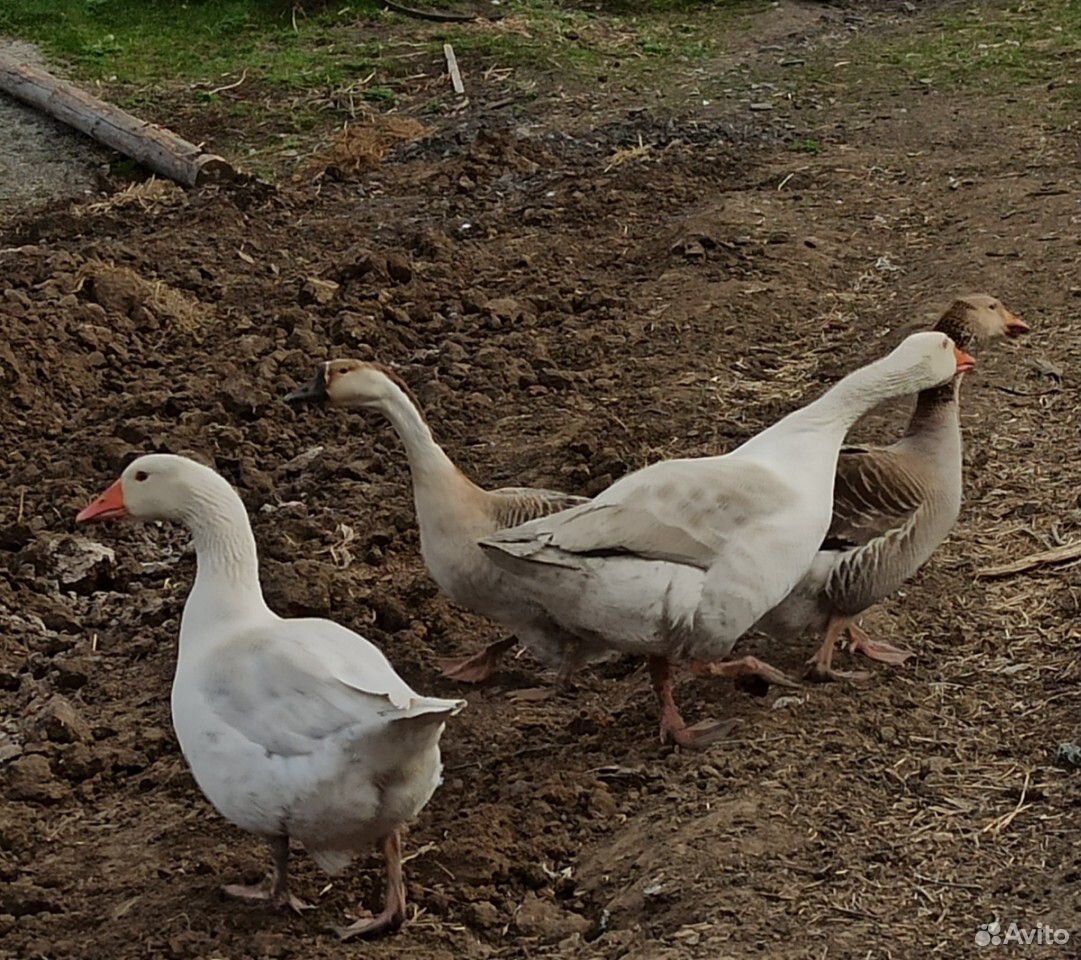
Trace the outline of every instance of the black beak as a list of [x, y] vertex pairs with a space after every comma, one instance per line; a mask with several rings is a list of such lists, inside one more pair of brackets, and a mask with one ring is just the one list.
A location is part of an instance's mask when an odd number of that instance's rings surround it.
[[303, 385], [289, 393], [285, 397], [286, 402], [293, 403], [324, 402], [327, 398], [325, 368], [321, 365], [312, 379]]

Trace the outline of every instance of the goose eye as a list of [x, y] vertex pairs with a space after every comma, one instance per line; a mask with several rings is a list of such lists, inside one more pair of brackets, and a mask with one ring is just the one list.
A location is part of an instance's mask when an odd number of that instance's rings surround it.
[[135, 480], [138, 482], [145, 482], [148, 478], [148, 474], [143, 471], [138, 471], [135, 475]]

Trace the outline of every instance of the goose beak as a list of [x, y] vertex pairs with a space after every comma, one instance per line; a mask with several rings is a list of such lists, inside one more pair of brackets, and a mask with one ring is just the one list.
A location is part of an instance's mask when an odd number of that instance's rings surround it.
[[1022, 318], [1012, 313], [1007, 312], [1007, 318], [1005, 330], [1006, 336], [1012, 339], [1022, 336], [1030, 332], [1030, 327]]
[[964, 373], [973, 369], [976, 364], [976, 359], [955, 345], [954, 349], [956, 364], [956, 373]]
[[327, 399], [325, 368], [321, 364], [314, 377], [307, 383], [285, 395], [286, 402], [293, 403], [322, 402]]
[[95, 500], [78, 513], [76, 521], [81, 523], [86, 522], [122, 518], [127, 514], [121, 481], [117, 480]]

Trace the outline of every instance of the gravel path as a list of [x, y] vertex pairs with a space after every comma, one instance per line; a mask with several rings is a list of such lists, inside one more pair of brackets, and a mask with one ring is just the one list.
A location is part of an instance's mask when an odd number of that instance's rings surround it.
[[[88, 139], [54, 120], [26, 107], [4, 94], [0, 94], [0, 225], [21, 215], [27, 210], [53, 200], [75, 198], [92, 191], [95, 182], [95, 171], [106, 161], [108, 153]], [[33, 45], [0, 39], [0, 54], [14, 54], [20, 59], [39, 64], [44, 63], [40, 53]]]

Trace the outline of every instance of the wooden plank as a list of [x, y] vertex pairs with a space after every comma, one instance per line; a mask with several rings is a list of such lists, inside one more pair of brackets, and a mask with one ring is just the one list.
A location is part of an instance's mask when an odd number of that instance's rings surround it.
[[230, 180], [237, 174], [232, 165], [219, 156], [208, 153], [165, 128], [141, 120], [119, 108], [95, 97], [73, 84], [32, 65], [17, 62], [0, 53], [0, 90], [72, 127], [162, 175], [189, 187], [213, 180]]
[[463, 95], [465, 91], [464, 84], [459, 69], [455, 53], [451, 44], [447, 43], [443, 47], [448, 70], [455, 93], [459, 95]]

